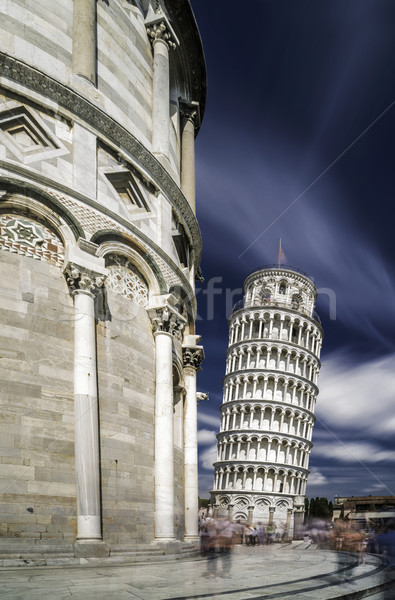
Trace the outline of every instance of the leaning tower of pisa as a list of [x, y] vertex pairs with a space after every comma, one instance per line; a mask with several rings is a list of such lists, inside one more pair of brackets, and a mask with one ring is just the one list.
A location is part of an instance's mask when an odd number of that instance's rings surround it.
[[217, 513], [227, 512], [229, 517], [252, 523], [273, 524], [281, 535], [286, 531], [291, 538], [303, 520], [305, 492], [306, 488], [316, 399], [318, 394], [317, 381], [320, 365], [319, 359], [323, 334], [318, 315], [313, 311], [317, 290], [311, 279], [297, 269], [283, 266], [270, 266], [260, 268], [249, 275], [244, 284], [244, 298], [236, 304], [229, 322], [229, 335], [223, 401], [221, 408], [221, 427], [218, 436], [218, 450], [212, 499]]

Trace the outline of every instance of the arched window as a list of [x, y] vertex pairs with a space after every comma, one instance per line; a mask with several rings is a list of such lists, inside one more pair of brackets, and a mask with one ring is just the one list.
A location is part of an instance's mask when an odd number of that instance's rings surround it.
[[298, 294], [293, 294], [291, 301], [291, 305], [294, 310], [298, 310], [302, 305], [303, 301], [301, 294], [296, 293]]
[[281, 281], [279, 284], [279, 294], [283, 295], [287, 294], [286, 293], [287, 286], [286, 281]]
[[262, 293], [262, 298], [263, 304], [267, 304], [270, 303], [271, 299], [271, 293], [270, 289], [267, 288], [266, 287]]
[[139, 305], [145, 307], [148, 302], [148, 285], [143, 276], [133, 264], [125, 257], [115, 254], [108, 254], [105, 258], [105, 263], [108, 270], [108, 276], [106, 280], [106, 286], [113, 291], [124, 296]]

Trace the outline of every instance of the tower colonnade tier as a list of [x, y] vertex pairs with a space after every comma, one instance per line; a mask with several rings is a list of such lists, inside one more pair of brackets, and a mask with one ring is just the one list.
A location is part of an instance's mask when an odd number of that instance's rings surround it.
[[244, 298], [236, 304], [229, 322], [229, 343], [227, 352], [220, 430], [217, 435], [218, 447], [212, 500], [216, 514], [226, 513], [229, 517], [256, 524], [272, 525], [280, 535], [294, 536], [303, 521], [304, 499], [309, 471], [308, 467], [315, 419], [314, 413], [318, 392], [318, 379], [323, 332], [319, 318], [314, 309], [317, 291], [313, 282], [307, 275], [291, 267], [271, 266], [259, 268], [247, 278], [244, 285]]

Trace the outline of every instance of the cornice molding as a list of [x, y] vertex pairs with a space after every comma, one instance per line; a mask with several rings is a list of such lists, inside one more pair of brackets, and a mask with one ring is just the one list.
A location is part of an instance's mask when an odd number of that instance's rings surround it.
[[[90, 198], [72, 190], [66, 186], [20, 166], [14, 165], [8, 165], [5, 161], [0, 161], [0, 167], [8, 171], [8, 175], [0, 174], [0, 185], [4, 186], [7, 191], [11, 193], [30, 195], [52, 208], [56, 206], [54, 210], [64, 217], [69, 215], [68, 222], [77, 239], [84, 236], [84, 232], [76, 217], [68, 210], [51, 194], [41, 188], [34, 185], [31, 181], [60, 192], [66, 196], [79, 201], [108, 217], [114, 221], [114, 226], [114, 230], [101, 230], [92, 236], [92, 241], [116, 238], [113, 236], [122, 236], [124, 232], [115, 228], [117, 224], [124, 228], [137, 240], [140, 240], [161, 257], [182, 282], [184, 287], [188, 290], [194, 310], [196, 310], [193, 291], [188, 280], [179, 268], [164, 251], [136, 227], [112, 211], [101, 205]], [[155, 269], [162, 292], [167, 293], [165, 279]], [[25, 179], [15, 179], [9, 176], [15, 174]]]
[[102, 109], [98, 107], [69, 87], [23, 62], [0, 51], [0, 73], [5, 77], [31, 89], [57, 103], [61, 107], [73, 114], [111, 142], [118, 148], [123, 148], [133, 156], [147, 171], [172, 205], [175, 210], [182, 218], [188, 227], [192, 240], [195, 258], [195, 271], [199, 269], [201, 257], [201, 234], [196, 218], [187, 200], [173, 179], [160, 163], [144, 145], [115, 120], [107, 115]]

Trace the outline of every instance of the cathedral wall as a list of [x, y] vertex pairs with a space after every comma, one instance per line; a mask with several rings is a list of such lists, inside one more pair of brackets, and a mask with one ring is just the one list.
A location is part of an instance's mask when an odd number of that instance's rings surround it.
[[0, 49], [5, 52], [31, 64], [66, 84], [71, 74], [72, 48], [72, 14], [73, 0], [61, 0], [54, 2], [43, 0], [36, 1], [22, 0], [6, 0], [4, 9], [1, 16], [0, 27]]
[[[194, 178], [194, 149], [183, 143], [183, 176], [189, 185], [180, 186], [180, 113], [178, 102], [182, 96], [183, 137], [193, 136], [200, 125], [199, 102], [205, 100], [205, 69], [200, 43], [189, 2], [169, 1], [159, 12], [169, 30], [175, 23], [177, 44], [149, 39], [141, 10], [128, 0], [0, 0], [0, 273], [1, 277], [0, 398], [0, 555], [11, 552], [24, 560], [26, 554], [45, 553], [44, 544], [54, 542], [50, 552], [109, 554], [137, 544], [150, 544], [155, 540], [197, 541], [197, 466], [185, 471], [186, 452], [196, 441], [195, 389], [192, 383], [203, 355], [194, 327], [194, 282], [200, 259], [201, 239], [194, 212], [195, 196], [189, 181]], [[167, 93], [152, 96], [153, 74], [170, 93], [168, 131], [166, 127]], [[153, 51], [169, 49], [169, 61], [153, 63]], [[87, 9], [88, 18], [73, 22], [73, 11]], [[153, 120], [160, 135], [154, 151], [151, 142]], [[165, 365], [158, 379], [164, 391], [159, 394], [155, 364]], [[184, 358], [189, 369], [189, 386], [184, 382]], [[191, 433], [189, 447], [183, 437], [184, 424]], [[174, 470], [174, 479], [168, 475], [170, 460]], [[172, 409], [176, 433], [172, 437]], [[166, 501], [159, 492], [165, 488]]]
[[151, 142], [152, 68], [152, 52], [145, 28], [143, 15], [137, 7], [125, 9], [121, 8], [127, 3], [113, 2], [109, 3], [99, 2], [97, 6], [98, 34], [98, 68], [97, 85], [105, 104], [105, 109], [108, 114], [117, 120], [149, 148]]
[[[145, 29], [143, 16], [139, 9], [120, 1], [108, 3], [97, 1], [97, 20], [98, 24], [97, 39], [97, 91], [89, 84], [78, 87], [78, 91], [133, 133], [145, 145], [150, 147], [151, 141], [152, 52]], [[67, 85], [73, 83], [72, 76], [73, 0], [29, 2], [14, 0], [7, 0], [7, 6], [0, 23], [0, 50], [16, 57], [23, 61], [28, 60], [31, 65]]]
[[111, 544], [134, 543], [150, 543], [153, 537], [153, 478], [154, 456], [153, 448], [154, 432], [154, 361], [155, 357], [150, 323], [145, 309], [109, 289], [107, 296], [109, 315], [106, 321], [100, 322], [97, 330], [100, 415], [101, 461], [103, 517], [103, 539]]
[[76, 495], [74, 453], [73, 354], [72, 301], [61, 269], [56, 265], [0, 249], [1, 286], [0, 291], [2, 309], [0, 313], [1, 328], [0, 347], [1, 406], [0, 417], [0, 489], [1, 535], [8, 538], [74, 540], [76, 533]]
[[[73, 4], [72, 0], [31, 2], [7, 0], [7, 9], [2, 16], [0, 24], [0, 50], [23, 61], [28, 60], [31, 65], [67, 85], [71, 86], [127, 129], [149, 149], [151, 145], [152, 129], [152, 49], [146, 32], [143, 15], [140, 10], [125, 1], [97, 2], [97, 87], [75, 78], [72, 73]], [[175, 104], [169, 105], [170, 127], [170, 139], [169, 158], [173, 174], [179, 174], [179, 127], [177, 106], [178, 96]]]

